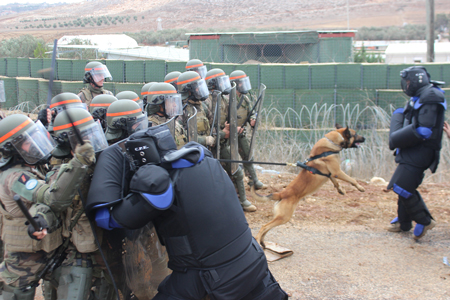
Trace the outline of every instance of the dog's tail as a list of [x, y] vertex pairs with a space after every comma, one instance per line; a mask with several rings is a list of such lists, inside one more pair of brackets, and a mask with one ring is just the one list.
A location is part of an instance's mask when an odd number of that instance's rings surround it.
[[275, 193], [267, 195], [266, 196], [257, 194], [255, 191], [254, 185], [252, 185], [251, 188], [251, 194], [254, 200], [255, 199], [260, 201], [275, 200], [281, 200], [281, 198], [279, 195], [279, 193]]

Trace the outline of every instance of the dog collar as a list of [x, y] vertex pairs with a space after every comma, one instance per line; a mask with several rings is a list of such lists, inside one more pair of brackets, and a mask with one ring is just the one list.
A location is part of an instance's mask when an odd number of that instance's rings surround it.
[[339, 145], [334, 142], [327, 137], [325, 137], [329, 142], [336, 146], [340, 148], [341, 151], [343, 149], [342, 146]]

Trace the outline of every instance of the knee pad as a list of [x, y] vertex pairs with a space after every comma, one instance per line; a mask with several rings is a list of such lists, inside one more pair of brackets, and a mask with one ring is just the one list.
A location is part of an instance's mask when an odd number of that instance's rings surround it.
[[35, 289], [34, 287], [30, 288], [25, 291], [21, 289], [12, 287], [8, 285], [4, 285], [2, 295], [4, 300], [34, 300], [35, 293]]
[[234, 175], [232, 175], [233, 179], [237, 182], [242, 181], [244, 178], [244, 173], [241, 167], [239, 166], [238, 170], [236, 171]]
[[57, 293], [58, 299], [72, 300], [82, 299], [86, 299], [92, 285], [92, 275], [93, 271], [91, 267], [87, 268], [79, 267], [69, 266], [67, 267], [62, 267], [61, 272], [61, 276], [59, 281], [59, 285]]

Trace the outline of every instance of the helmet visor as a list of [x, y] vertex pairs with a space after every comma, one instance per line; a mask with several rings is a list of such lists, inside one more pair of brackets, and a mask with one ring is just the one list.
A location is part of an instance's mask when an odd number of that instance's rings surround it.
[[[81, 137], [83, 141], [89, 141], [93, 147], [96, 153], [101, 151], [108, 147], [108, 144], [103, 130], [99, 121], [80, 128]], [[69, 141], [72, 149], [75, 149], [79, 143], [79, 139], [72, 129], [69, 134]]]
[[203, 80], [206, 76], [207, 71], [207, 67], [203, 65], [204, 66], [196, 67], [189, 70], [194, 71], [198, 73], [201, 77]]
[[111, 80], [112, 80], [112, 77], [106, 65], [100, 65], [102, 66], [97, 66], [93, 68], [89, 71], [94, 81], [98, 82], [107, 78]]
[[140, 130], [149, 128], [148, 127], [148, 123], [147, 114], [145, 113], [141, 115], [140, 116], [127, 118], [127, 129], [128, 135], [130, 135]]
[[252, 89], [249, 77], [247, 76], [248, 77], [244, 77], [238, 80], [236, 80], [236, 88], [238, 92], [242, 94], [246, 94]]
[[178, 115], [182, 115], [183, 109], [182, 101], [181, 96], [180, 94], [173, 94], [169, 95], [166, 95], [165, 104], [165, 110], [167, 115], [171, 118]]
[[204, 79], [202, 79], [191, 84], [191, 91], [196, 99], [201, 100], [205, 100], [209, 95], [209, 91], [206, 83]]
[[217, 87], [216, 88], [224, 94], [226, 95], [230, 93], [231, 89], [231, 85], [230, 80], [228, 75], [224, 76], [223, 76], [216, 78]]
[[39, 162], [39, 161], [48, 157], [56, 146], [56, 144], [50, 134], [45, 128], [39, 120], [29, 128], [17, 137], [12, 140], [12, 144], [17, 151], [24, 160], [29, 164], [35, 164]]
[[67, 110], [73, 108], [82, 108], [86, 110], [88, 110], [88, 109], [85, 103], [79, 102], [73, 102], [75, 103], [70, 103], [62, 105], [56, 106], [54, 109], [56, 113], [56, 115], [60, 113], [65, 110]]

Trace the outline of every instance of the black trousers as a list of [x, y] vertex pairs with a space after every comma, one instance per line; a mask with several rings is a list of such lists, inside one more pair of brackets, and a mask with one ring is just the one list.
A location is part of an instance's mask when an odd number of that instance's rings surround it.
[[389, 187], [393, 187], [394, 191], [399, 195], [398, 200], [398, 216], [401, 227], [402, 230], [407, 231], [413, 228], [411, 222], [414, 221], [419, 224], [426, 225], [430, 224], [432, 218], [426, 205], [419, 192], [416, 190], [423, 180], [425, 169], [406, 164], [399, 164], [390, 181]]

